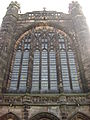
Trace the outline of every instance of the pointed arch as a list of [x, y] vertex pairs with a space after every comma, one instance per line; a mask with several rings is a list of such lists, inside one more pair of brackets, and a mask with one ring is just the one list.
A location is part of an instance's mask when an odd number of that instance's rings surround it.
[[29, 119], [30, 120], [40, 120], [44, 118], [48, 120], [61, 120], [59, 118], [51, 113], [45, 112], [41, 112], [43, 113], [39, 113]]
[[68, 118], [68, 120], [90, 120], [90, 117], [84, 114], [85, 113], [78, 112], [76, 113], [75, 113]]
[[[20, 37], [16, 42], [15, 46], [14, 47], [14, 51], [10, 66], [10, 73], [7, 80], [8, 81], [7, 88], [9, 92], [17, 93], [20, 92], [25, 93], [26, 91], [31, 92], [46, 93], [48, 92], [53, 93], [53, 92], [57, 93], [63, 89], [64, 92], [77, 92], [82, 89], [79, 87], [81, 81], [79, 69], [78, 62], [76, 54], [74, 54], [73, 46], [72, 46], [70, 41], [71, 39], [64, 31], [48, 26], [38, 26], [40, 27], [35, 27], [35, 29], [31, 29], [26, 32], [22, 35]], [[54, 35], [55, 35], [53, 39], [54, 39], [52, 43], [52, 37]], [[49, 40], [50, 35], [51, 37]], [[50, 42], [51, 40], [52, 44]], [[39, 51], [36, 50], [39, 49]], [[42, 35], [43, 32], [43, 37]], [[41, 36], [39, 37], [36, 36]], [[38, 39], [38, 43], [37, 41]]]
[[11, 112], [7, 113], [1, 116], [0, 119], [1, 120], [10, 120], [8, 119], [15, 120], [20, 120], [20, 118], [18, 116]]

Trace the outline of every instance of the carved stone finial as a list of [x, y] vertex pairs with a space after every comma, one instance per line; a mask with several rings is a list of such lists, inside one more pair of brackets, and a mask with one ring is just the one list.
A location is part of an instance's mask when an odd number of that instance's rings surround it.
[[81, 13], [82, 9], [79, 3], [77, 2], [79, 1], [71, 1], [73, 2], [69, 4], [69, 13], [72, 13], [73, 10], [77, 10], [78, 13]]
[[10, 3], [8, 8], [7, 9], [11, 8], [12, 7], [17, 7], [17, 9], [20, 9], [20, 5], [17, 1], [13, 2], [15, 1], [11, 1], [11, 3]]
[[20, 4], [16, 1], [14, 3], [12, 0], [7, 9], [6, 15], [7, 14], [8, 15], [13, 14], [13, 16], [17, 17], [18, 16], [18, 12], [20, 8]]

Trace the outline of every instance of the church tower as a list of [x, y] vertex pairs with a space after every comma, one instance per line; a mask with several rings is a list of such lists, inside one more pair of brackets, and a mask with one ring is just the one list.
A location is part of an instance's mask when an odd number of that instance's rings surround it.
[[11, 2], [7, 9], [6, 14], [3, 19], [0, 31], [0, 120], [90, 120], [90, 60], [90, 33], [87, 25], [85, 16], [83, 14], [82, 9], [78, 2], [73, 2], [69, 4], [69, 10], [68, 14], [62, 12], [52, 11], [48, 11], [45, 9], [42, 11], [38, 11], [28, 12], [24, 14], [19, 13], [20, 5], [16, 2]]

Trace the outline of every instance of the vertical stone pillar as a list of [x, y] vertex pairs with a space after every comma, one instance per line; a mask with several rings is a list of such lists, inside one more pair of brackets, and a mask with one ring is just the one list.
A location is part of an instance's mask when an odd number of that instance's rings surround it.
[[81, 56], [83, 66], [85, 75], [84, 81], [83, 85], [84, 84], [88, 92], [89, 90], [90, 92], [90, 35], [88, 27], [86, 23], [86, 19], [84, 15], [83, 14], [82, 9], [78, 2], [72, 2], [69, 6], [69, 12], [71, 15], [73, 24], [73, 28], [75, 32], [77, 43], [78, 43]]
[[7, 74], [8, 64], [8, 63], [10, 59], [10, 51], [12, 51], [11, 44], [12, 41], [13, 43], [13, 36], [15, 31], [16, 23], [17, 25], [18, 15], [18, 11], [20, 7], [18, 3], [16, 2], [11, 2], [8, 8], [7, 9], [6, 15], [4, 16], [1, 27], [0, 34], [0, 93], [2, 89], [2, 81], [6, 80], [5, 79], [5, 74]]
[[22, 117], [23, 120], [28, 120], [28, 114], [27, 105], [24, 105], [23, 108], [23, 117], [22, 115], [23, 119]]

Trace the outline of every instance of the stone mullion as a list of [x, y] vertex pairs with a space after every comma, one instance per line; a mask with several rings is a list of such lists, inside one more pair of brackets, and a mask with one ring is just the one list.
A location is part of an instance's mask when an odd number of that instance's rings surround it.
[[[26, 90], [29, 93], [31, 89], [31, 81], [32, 81], [31, 68], [32, 67], [32, 59], [31, 58], [32, 58], [31, 48], [30, 48], [30, 50], [29, 50], [28, 71], [27, 71], [27, 83], [26, 83]], [[29, 43], [28, 43], [29, 44]], [[30, 47], [31, 47], [31, 46]]]
[[[59, 51], [59, 61], [60, 63], [59, 74], [61, 74], [59, 79], [61, 79], [60, 86], [61, 88], [61, 85], [63, 89], [63, 83], [62, 72], [61, 61], [60, 50]], [[64, 88], [63, 91], [64, 93]]]
[[[63, 88], [62, 77], [62, 73], [61, 66], [60, 53], [59, 46], [59, 42], [57, 42], [56, 45], [56, 67], [57, 77], [57, 81], [59, 92], [63, 92]], [[58, 38], [55, 39], [58, 41]]]
[[32, 77], [33, 65], [33, 50], [31, 50], [31, 53], [29, 62], [28, 75], [28, 88], [29, 86], [28, 91], [29, 92], [31, 92], [32, 82]]
[[66, 54], [67, 64], [69, 76], [70, 84], [70, 88], [73, 90], [72, 84], [72, 80], [71, 76], [70, 67], [68, 55], [68, 49], [66, 45], [68, 44], [65, 42], [65, 47], [66, 49], [65, 50]]
[[56, 68], [57, 76], [57, 80], [58, 88], [59, 92], [63, 92], [62, 91], [63, 86], [62, 81], [61, 79], [62, 77], [61, 64], [61, 63], [59, 55], [59, 51], [56, 51]]
[[51, 54], [49, 54], [50, 52], [48, 49], [48, 89], [50, 92], [50, 59], [49, 55]]
[[21, 50], [22, 54], [21, 55], [21, 60], [20, 64], [19, 73], [17, 85], [17, 90], [19, 90], [20, 79], [22, 67], [23, 58], [24, 50]]
[[[31, 53], [30, 51], [29, 63], [28, 74], [28, 80], [27, 84], [28, 88], [27, 87], [27, 92], [31, 92], [32, 86], [32, 78], [33, 68], [34, 54], [35, 47], [34, 46], [34, 38], [33, 34], [31, 34], [31, 42], [30, 46], [31, 44], [30, 49]], [[32, 30], [32, 33], [35, 33], [34, 32], [34, 30]]]
[[40, 58], [39, 71], [39, 89], [41, 92], [41, 74], [42, 70], [41, 72], [42, 60], [42, 50], [40, 50]]

